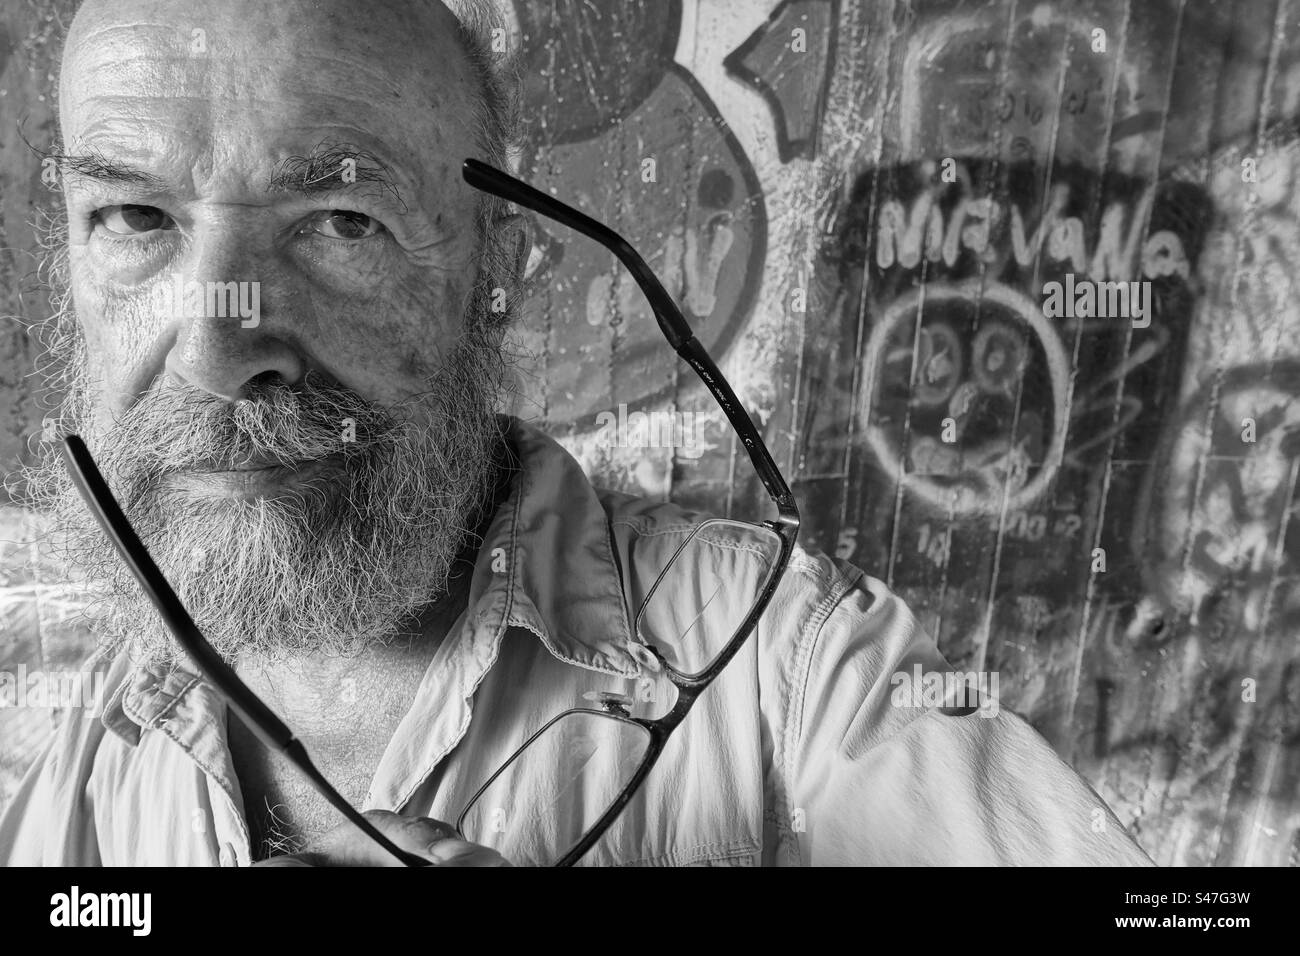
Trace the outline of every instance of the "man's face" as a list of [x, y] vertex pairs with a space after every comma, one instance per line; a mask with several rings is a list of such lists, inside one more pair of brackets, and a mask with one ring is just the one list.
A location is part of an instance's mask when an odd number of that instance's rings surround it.
[[[68, 235], [69, 319], [86, 361], [72, 373], [79, 410], [67, 424], [83, 431], [143, 538], [210, 638], [225, 650], [353, 646], [383, 636], [396, 622], [446, 589], [447, 567], [483, 494], [494, 435], [496, 349], [483, 325], [475, 194], [459, 178], [461, 160], [481, 153], [474, 136], [476, 89], [447, 10], [423, 0], [361, 8], [345, 0], [223, 0], [198, 6], [185, 0], [90, 0], [78, 13], [65, 48], [60, 93]], [[67, 488], [45, 470], [73, 539], [71, 556], [94, 577], [114, 582], [108, 630], [126, 638], [140, 604]]]

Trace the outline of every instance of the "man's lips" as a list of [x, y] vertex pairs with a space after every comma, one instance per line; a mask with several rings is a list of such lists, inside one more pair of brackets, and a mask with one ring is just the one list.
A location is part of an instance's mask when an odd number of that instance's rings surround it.
[[288, 492], [311, 479], [335, 475], [342, 472], [341, 455], [331, 455], [326, 457], [287, 464], [276, 458], [253, 458], [233, 465], [213, 462], [200, 463], [173, 473], [170, 479], [172, 483], [191, 490], [213, 495], [235, 497], [264, 497]]
[[218, 473], [245, 472], [261, 471], [273, 468], [290, 468], [297, 469], [314, 463], [315, 460], [307, 460], [299, 462], [287, 463], [280, 459], [274, 458], [254, 458], [232, 465], [228, 465], [211, 461], [199, 463], [183, 470], [188, 472], [209, 474]]

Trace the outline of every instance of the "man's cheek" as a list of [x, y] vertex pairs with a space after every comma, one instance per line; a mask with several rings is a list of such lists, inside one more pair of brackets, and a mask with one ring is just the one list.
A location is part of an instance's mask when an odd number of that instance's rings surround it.
[[469, 286], [460, 277], [439, 277], [431, 283], [414, 275], [394, 279], [372, 296], [345, 301], [318, 299], [317, 314], [329, 316], [320, 326], [329, 330], [329, 358], [338, 361], [358, 386], [393, 390], [391, 397], [402, 397], [419, 388], [435, 372], [462, 332]]
[[107, 283], [88, 281], [74, 285], [74, 305], [86, 344], [88, 373], [92, 383], [100, 385], [107, 401], [115, 405], [114, 395], [131, 392], [133, 379], [150, 373], [143, 367], [153, 358], [161, 365], [161, 357], [153, 345], [165, 325], [165, 318], [156, 315], [147, 289], [136, 288], [126, 289]]

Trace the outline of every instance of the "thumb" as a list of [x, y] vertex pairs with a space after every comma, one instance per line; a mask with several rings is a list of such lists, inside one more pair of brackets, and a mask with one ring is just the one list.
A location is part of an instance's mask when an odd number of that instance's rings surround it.
[[[372, 810], [362, 814], [371, 824], [400, 849], [428, 860], [436, 865], [475, 866], [503, 865], [504, 861], [493, 850], [462, 841], [450, 824], [427, 817], [408, 817], [390, 811]], [[326, 865], [343, 866], [403, 866], [402, 862], [351, 823], [346, 823], [325, 834], [303, 852], [308, 858], [326, 861]]]
[[[312, 840], [298, 855], [320, 866], [368, 866], [399, 867], [405, 864], [350, 821], [346, 821]], [[446, 839], [455, 835], [454, 827], [428, 818], [409, 818], [390, 811], [370, 810], [361, 814], [370, 824], [400, 849], [428, 859], [427, 848], [438, 839]]]

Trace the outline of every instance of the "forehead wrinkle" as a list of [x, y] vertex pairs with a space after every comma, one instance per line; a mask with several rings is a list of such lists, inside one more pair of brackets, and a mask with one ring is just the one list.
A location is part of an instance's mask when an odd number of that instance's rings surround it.
[[[94, 41], [96, 50], [104, 49], [102, 44], [121, 46], [128, 49], [139, 46], [140, 31], [175, 40], [177, 47], [187, 46], [192, 36], [190, 29], [173, 24], [135, 20], [106, 22], [74, 28], [70, 48], [76, 54]], [[114, 34], [125, 34], [126, 40], [115, 39]]]
[[[66, 93], [69, 80], [84, 74], [123, 73], [135, 66], [140, 71], [151, 71], [155, 81], [159, 67], [166, 65], [192, 65], [192, 58], [188, 53], [188, 35], [184, 38], [175, 28], [157, 24], [128, 24], [93, 27], [87, 34], [74, 36], [64, 54], [60, 84], [60, 94]], [[144, 39], [139, 32], [142, 27], [150, 32]], [[98, 80], [103, 83], [109, 77], [99, 76]], [[121, 39], [112, 36], [119, 33], [124, 35]]]
[[[236, 104], [245, 109], [267, 108], [294, 109], [304, 105], [323, 106], [333, 103], [342, 115], [354, 114], [360, 106], [371, 112], [388, 104], [375, 102], [374, 91], [366, 89], [363, 84], [350, 82], [332, 89], [303, 74], [301, 66], [277, 78], [268, 71], [249, 70], [247, 62], [240, 63], [241, 72], [224, 73], [207, 69], [195, 69], [191, 59], [141, 55], [128, 62], [79, 64], [75, 67], [94, 83], [95, 91], [83, 95], [69, 93], [70, 101], [78, 112], [99, 103], [116, 103], [124, 106], [142, 103], [195, 102], [205, 104]], [[395, 100], [401, 98], [402, 88], [389, 76], [380, 78]], [[348, 69], [350, 78], [356, 72]], [[439, 103], [435, 95], [432, 105]]]
[[[234, 67], [224, 77], [249, 83], [270, 80], [276, 88], [299, 89], [313, 99], [324, 92], [319, 77], [341, 69], [350, 82], [338, 84], [342, 88], [371, 84], [400, 99], [414, 81], [433, 81], [425, 57], [402, 57], [403, 52], [414, 52], [419, 46], [413, 36], [403, 50], [385, 47], [364, 37], [350, 45], [334, 41], [340, 35], [313, 33], [299, 40], [286, 58], [258, 60], [259, 48], [221, 42], [231, 34], [224, 28], [208, 25], [205, 53], [190, 53], [192, 30], [205, 28], [197, 19], [183, 26], [135, 21], [101, 24], [89, 28], [85, 34], [74, 37], [64, 64], [84, 71], [80, 59], [88, 59], [91, 70], [128, 73], [131, 66], [150, 73], [145, 89], [156, 84], [159, 66], [200, 67], [196, 70], [177, 70], [203, 82], [212, 71], [202, 67], [216, 63]], [[375, 105], [363, 91], [352, 101]]]
[[[176, 153], [183, 144], [193, 149], [196, 141], [206, 140], [210, 121], [206, 115], [200, 116], [192, 112], [181, 118], [164, 111], [142, 111], [116, 97], [97, 97], [93, 109], [88, 109], [82, 123], [64, 132], [68, 145], [84, 145], [111, 148], [115, 154], [135, 156], [139, 158], [154, 157], [161, 151], [157, 148], [146, 148], [145, 144], [159, 143], [162, 152]], [[206, 100], [194, 101], [207, 113]]]
[[[252, 124], [264, 126], [269, 140], [285, 129], [282, 113], [302, 114], [305, 98], [275, 95], [277, 90], [223, 101], [204, 95], [169, 94], [164, 98], [147, 93], [97, 92], [79, 103], [78, 120], [85, 125], [76, 128], [68, 139], [96, 136], [121, 137], [122, 146], [143, 135], [152, 137], [169, 128], [188, 142], [197, 136], [209, 138], [229, 127], [229, 131]], [[301, 128], [314, 131], [337, 130], [339, 135], [330, 137], [357, 144], [385, 161], [387, 165], [420, 168], [420, 158], [441, 145], [448, 120], [463, 128], [469, 139], [473, 132], [460, 116], [451, 115], [442, 123], [427, 123], [418, 145], [415, 138], [409, 106], [398, 111], [396, 102], [380, 105], [364, 95], [349, 97], [315, 88], [306, 89], [314, 99], [312, 105], [322, 120], [330, 116], [355, 117], [363, 106], [367, 116], [373, 118], [366, 129], [343, 123], [309, 123]], [[183, 103], [199, 108], [178, 122], [169, 105]], [[288, 147], [290, 152], [305, 153], [323, 137], [319, 134], [311, 143], [301, 142]], [[438, 104], [435, 98], [426, 115], [431, 118]]]
[[[194, 19], [172, 25], [141, 19], [83, 26], [74, 40], [74, 54], [66, 60], [61, 89], [70, 93], [69, 121], [85, 126], [71, 129], [113, 155], [137, 160], [136, 165], [165, 171], [180, 189], [200, 189], [213, 173], [242, 193], [264, 201], [267, 176], [285, 156], [306, 154], [324, 138], [358, 145], [384, 159], [404, 195], [424, 207], [431, 196], [443, 203], [446, 170], [477, 150], [477, 95], [474, 79], [450, 30], [404, 32], [386, 49], [383, 34], [364, 30], [342, 33], [326, 22], [293, 34], [281, 57], [257, 46], [264, 33], [245, 20], [232, 21], [196, 11]], [[207, 52], [192, 56], [188, 50], [192, 28], [207, 28]], [[261, 12], [280, 32], [297, 23], [271, 10], [266, 17]], [[99, 10], [101, 21], [118, 15], [112, 10]], [[363, 118], [368, 132], [357, 135], [358, 118]]]
[[[257, 42], [262, 35], [246, 19], [229, 25], [216, 11], [173, 25], [140, 18], [104, 23], [116, 13], [106, 9], [97, 11], [100, 21], [83, 27], [73, 39], [75, 53], [64, 65], [94, 75], [100, 93], [119, 91], [144, 99], [157, 98], [158, 88], [175, 90], [169, 99], [208, 98], [214, 103], [239, 100], [246, 107], [262, 104], [294, 108], [305, 104], [351, 117], [361, 107], [366, 115], [381, 114], [393, 129], [409, 128], [411, 106], [434, 111], [447, 105], [452, 119], [467, 106], [475, 114], [478, 106], [472, 74], [450, 29], [401, 32], [395, 44], [383, 30], [341, 29], [330, 15], [304, 22], [270, 10], [254, 19], [276, 29], [298, 28], [283, 56], [270, 57]], [[191, 30], [207, 26], [207, 50], [195, 56], [189, 50]], [[320, 78], [342, 73], [336, 83], [322, 83]], [[65, 69], [65, 84], [73, 69]], [[248, 38], [232, 45], [231, 38]]]
[[[359, 94], [349, 102], [363, 102], [377, 106], [366, 95], [367, 86], [386, 89], [396, 99], [408, 91], [412, 80], [430, 80], [426, 70], [419, 69], [414, 76], [399, 59], [391, 58], [391, 51], [386, 54], [390, 58], [371, 65], [365, 59], [381, 55], [365, 51], [322, 51], [315, 53], [297, 50], [298, 56], [290, 60], [263, 64], [276, 89], [299, 90], [313, 97], [354, 88]], [[339, 82], [334, 90], [322, 83], [322, 77], [328, 77], [337, 72], [341, 73], [346, 82]], [[229, 61], [246, 70], [246, 63], [232, 57]], [[338, 95], [338, 99], [349, 100], [346, 96]]]

